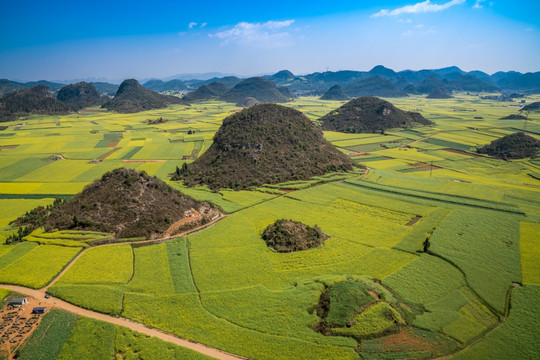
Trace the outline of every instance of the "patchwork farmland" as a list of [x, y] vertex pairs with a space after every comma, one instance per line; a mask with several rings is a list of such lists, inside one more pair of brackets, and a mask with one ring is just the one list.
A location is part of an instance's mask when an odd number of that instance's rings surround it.
[[[7, 123], [0, 136], [0, 244], [18, 233], [10, 222], [34, 208], [52, 204], [55, 198], [69, 198], [106, 172], [119, 167], [136, 169], [157, 177], [198, 200], [211, 201], [228, 215], [204, 230], [175, 238], [142, 243], [139, 239], [124, 239], [126, 243], [97, 245], [110, 234], [71, 231], [43, 232], [40, 228], [25, 237], [26, 241], [0, 245], [0, 283], [35, 289], [83, 309], [125, 319], [241, 357], [259, 359], [396, 359], [449, 357], [460, 359], [501, 358], [533, 358], [540, 353], [537, 340], [540, 333], [539, 286], [540, 161], [533, 159], [507, 161], [476, 155], [476, 148], [518, 130], [540, 140], [540, 114], [530, 112], [528, 120], [499, 120], [517, 111], [510, 104], [462, 94], [452, 99], [429, 100], [422, 96], [391, 99], [391, 103], [404, 110], [420, 112], [436, 125], [390, 130], [382, 134], [349, 134], [325, 131], [324, 136], [359, 165], [357, 170], [241, 191], [223, 190], [214, 193], [205, 187], [187, 188], [168, 176], [206, 151], [223, 119], [239, 108], [216, 100], [132, 114], [105, 113], [95, 108], [67, 116], [34, 116]], [[42, 318], [42, 324], [20, 349], [20, 359], [30, 359], [39, 353], [54, 358], [206, 358], [199, 353], [105, 322], [53, 309]], [[279, 219], [291, 219], [312, 226], [318, 225], [329, 237], [319, 248], [280, 254], [269, 249], [260, 236], [265, 228]], [[344, 102], [299, 98], [287, 104], [315, 121]], [[337, 300], [351, 291], [366, 297], [351, 313], [330, 307], [327, 317], [322, 316], [326, 291]], [[148, 122], [160, 117], [169, 121], [155, 124]], [[348, 291], [331, 295], [332, 288]], [[323, 332], [321, 320], [328, 320]], [[99, 354], [88, 352], [99, 347]], [[526, 101], [539, 101], [533, 96]]]

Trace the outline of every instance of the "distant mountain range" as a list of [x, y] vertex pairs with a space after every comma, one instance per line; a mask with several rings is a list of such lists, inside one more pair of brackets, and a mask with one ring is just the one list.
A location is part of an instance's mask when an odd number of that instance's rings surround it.
[[[273, 75], [264, 76], [271, 80], [278, 86], [288, 86], [291, 92], [297, 95], [322, 95], [334, 85], [340, 85], [346, 94], [353, 97], [366, 95], [391, 97], [404, 96], [408, 94], [428, 94], [440, 88], [448, 91], [483, 92], [516, 91], [526, 93], [540, 93], [540, 72], [531, 73], [507, 72], [498, 72], [492, 75], [479, 71], [466, 72], [455, 66], [439, 69], [413, 71], [407, 70], [396, 72], [391, 69], [379, 65], [368, 71], [352, 71], [348, 70], [332, 72], [319, 72], [306, 75], [291, 77], [289, 71], [281, 71]], [[290, 76], [283, 76], [286, 72]]]
[[[355, 71], [351, 70], [318, 72], [305, 75], [296, 75], [287, 70], [282, 70], [274, 74], [262, 76], [274, 83], [278, 88], [284, 86], [294, 95], [310, 95], [321, 96], [334, 85], [340, 85], [348, 96], [372, 95], [389, 96], [406, 96], [406, 94], [428, 94], [440, 88], [445, 91], [494, 92], [507, 92], [540, 93], [540, 72], [528, 73], [522, 73], [513, 71], [503, 72], [497, 72], [491, 75], [481, 71], [474, 71], [466, 72], [455, 66], [438, 69], [406, 70], [397, 72], [379, 64], [369, 71]], [[142, 82], [143, 87], [153, 91], [185, 93], [193, 91], [205, 84], [218, 82], [232, 88], [245, 79], [221, 73], [205, 73], [203, 74], [180, 74], [164, 79], [153, 79]], [[43, 80], [23, 83], [0, 78], [0, 96], [16, 91], [29, 88], [38, 85], [45, 85], [54, 92], [66, 85], [60, 83]], [[96, 89], [102, 94], [113, 96], [118, 89], [118, 85], [106, 82], [93, 82]]]

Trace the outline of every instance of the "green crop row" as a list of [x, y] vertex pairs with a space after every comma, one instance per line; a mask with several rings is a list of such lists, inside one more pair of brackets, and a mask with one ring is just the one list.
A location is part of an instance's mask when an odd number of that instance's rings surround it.
[[81, 248], [75, 248], [52, 245], [40, 245], [35, 247], [30, 251], [7, 266], [3, 267], [0, 272], [0, 282], [21, 285], [37, 289], [42, 287], [52, 280], [54, 276], [60, 272], [72, 258], [78, 254]]
[[368, 181], [356, 180], [346, 180], [347, 183], [370, 189], [389, 193], [399, 195], [416, 198], [424, 200], [447, 203], [450, 204], [470, 206], [478, 208], [497, 210], [511, 213], [522, 214], [522, 210], [512, 205], [491, 201], [482, 200], [460, 196], [414, 190], [372, 183]]
[[154, 245], [134, 248], [134, 262], [135, 264], [133, 277], [127, 286], [127, 290], [133, 292], [139, 292], [151, 294], [170, 294], [174, 293], [174, 288], [169, 267], [167, 248], [165, 243]]
[[532, 359], [537, 358], [540, 351], [540, 347], [538, 341], [538, 334], [540, 331], [540, 315], [538, 311], [538, 299], [540, 299], [540, 287], [536, 286], [526, 286], [514, 288], [511, 298], [512, 306], [508, 319], [496, 329], [486, 335], [485, 339], [481, 342], [472, 346], [463, 352], [453, 357], [453, 359], [460, 360], [487, 359]]
[[37, 244], [28, 242], [22, 242], [14, 245], [4, 245], [0, 246], [0, 269], [4, 268], [17, 260], [38, 246]]
[[487, 211], [455, 210], [436, 229], [430, 239], [431, 244], [430, 251], [450, 261], [461, 269], [466, 276], [469, 284], [482, 298], [498, 312], [503, 314], [505, 306], [506, 293], [512, 282], [521, 282], [519, 240], [519, 217], [498, 212]]
[[52, 295], [63, 299], [69, 302], [87, 309], [96, 311], [116, 316], [120, 315], [122, 308], [123, 291], [117, 287], [104, 285], [61, 285], [55, 284], [48, 289], [48, 293]]
[[83, 317], [80, 317], [73, 329], [69, 338], [63, 347], [58, 357], [58, 360], [85, 359], [93, 359], [97, 360], [106, 359], [113, 359], [115, 355], [115, 326], [112, 324]]
[[390, 305], [383, 301], [371, 306], [361, 313], [354, 316], [353, 323], [350, 327], [333, 328], [331, 331], [334, 335], [343, 336], [351, 336], [359, 339], [373, 337], [391, 329], [392, 327], [396, 327], [396, 324], [405, 324], [399, 313]]
[[71, 313], [56, 309], [50, 309], [44, 316], [38, 328], [32, 334], [25, 344], [20, 354], [20, 360], [49, 359], [57, 359], [64, 345], [70, 336], [73, 329], [78, 321], [78, 317]]
[[232, 353], [251, 358], [264, 359], [298, 359], [302, 358], [319, 359], [356, 359], [357, 355], [352, 347], [325, 344], [252, 330], [232, 323], [209, 313], [201, 307], [197, 294], [188, 294], [160, 297], [138, 294], [126, 293], [125, 301], [124, 316], [136, 321], [171, 332], [179, 336], [188, 338]]
[[78, 260], [58, 281], [57, 285], [76, 284], [126, 284], [132, 276], [133, 272], [133, 254], [131, 246], [125, 244], [123, 245], [115, 245], [96, 247], [87, 249]]

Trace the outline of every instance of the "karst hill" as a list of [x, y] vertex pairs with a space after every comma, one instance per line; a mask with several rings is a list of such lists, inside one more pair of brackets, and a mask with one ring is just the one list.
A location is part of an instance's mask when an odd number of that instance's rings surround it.
[[493, 141], [489, 144], [477, 150], [478, 153], [486, 154], [496, 158], [508, 160], [510, 159], [535, 158], [537, 154], [537, 151], [540, 147], [540, 142], [534, 138], [521, 132], [510, 134]]
[[69, 112], [70, 107], [54, 97], [48, 87], [44, 85], [38, 85], [28, 89], [18, 91], [7, 95], [0, 98], [0, 121], [9, 121], [14, 119], [18, 116], [23, 116], [31, 113], [38, 114], [61, 114]]
[[271, 81], [261, 77], [253, 77], [242, 81], [235, 86], [220, 98], [228, 102], [237, 103], [248, 97], [252, 97], [263, 103], [282, 103], [287, 102], [290, 100], [281, 93]]
[[46, 231], [57, 229], [62, 230], [71, 229], [90, 230], [114, 233], [116, 238], [143, 237], [156, 237], [162, 235], [175, 223], [187, 217], [186, 227], [201, 225], [204, 217], [215, 211], [210, 204], [199, 202], [186, 195], [180, 193], [162, 181], [145, 173], [123, 168], [119, 168], [104, 174], [102, 178], [87, 186], [82, 191], [66, 201], [56, 203], [48, 209], [39, 208], [17, 220], [16, 225], [36, 227], [43, 226]]
[[403, 127], [409, 127], [415, 124], [430, 125], [432, 122], [424, 118], [418, 113], [402, 111], [389, 102], [375, 97], [359, 97], [348, 102], [337, 109], [320, 118], [323, 130], [351, 133], [367, 133], [382, 132], [387, 129]]
[[451, 93], [447, 88], [441, 87], [442, 88], [438, 88], [432, 91], [426, 98], [431, 99], [446, 99], [453, 98], [452, 94]]
[[338, 84], [337, 84], [328, 89], [324, 95], [319, 98], [322, 100], [336, 100], [340, 101], [345, 100], [349, 100], [350, 98], [343, 90], [343, 88]]
[[227, 117], [214, 137], [213, 144], [203, 155], [192, 163], [183, 167], [175, 179], [182, 179], [188, 185], [208, 185], [211, 189], [226, 188], [242, 189], [269, 183], [277, 183], [292, 180], [302, 180], [331, 171], [352, 169], [352, 163], [349, 159], [323, 137], [322, 132], [303, 114], [297, 110], [274, 104], [259, 104]]
[[186, 104], [186, 102], [178, 97], [173, 96], [163, 95], [147, 89], [140, 85], [138, 81], [134, 79], [129, 79], [123, 81], [113, 99], [102, 105], [102, 107], [112, 111], [116, 111], [122, 113], [131, 113], [155, 109], [163, 108], [170, 104]]
[[208, 100], [216, 98], [225, 94], [229, 89], [224, 83], [218, 82], [210, 82], [212, 83], [201, 85], [200, 87], [184, 96], [183, 99], [189, 102], [200, 101]]
[[57, 99], [68, 105], [73, 109], [76, 110], [91, 106], [101, 105], [104, 102], [100, 94], [96, 89], [93, 84], [85, 82], [79, 82], [77, 83], [68, 85], [61, 88], [58, 93]]

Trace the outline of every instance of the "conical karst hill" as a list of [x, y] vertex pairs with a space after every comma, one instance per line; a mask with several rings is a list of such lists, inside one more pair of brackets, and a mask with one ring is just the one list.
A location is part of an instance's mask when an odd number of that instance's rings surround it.
[[134, 79], [129, 79], [122, 82], [115, 95], [114, 98], [102, 105], [102, 108], [123, 113], [132, 113], [149, 110], [163, 108], [167, 107], [170, 104], [186, 104], [186, 102], [178, 97], [173, 96], [163, 95], [147, 89], [140, 85], [138, 81]]
[[325, 139], [321, 131], [303, 113], [290, 108], [274, 104], [259, 104], [227, 117], [214, 137], [213, 144], [201, 157], [183, 168], [175, 178], [184, 180], [187, 185], [208, 185], [211, 189], [226, 188], [242, 189], [269, 183], [278, 183], [291, 180], [302, 180], [336, 170], [348, 170], [352, 168], [352, 161]]
[[92, 83], [84, 82], [80, 82], [71, 84], [61, 88], [58, 93], [57, 99], [70, 106], [73, 110], [78, 110], [86, 107], [99, 105], [103, 103], [103, 99]]
[[412, 126], [414, 124], [429, 125], [433, 123], [418, 113], [402, 111], [389, 102], [376, 97], [360, 97], [350, 101], [333, 111], [320, 118], [323, 130], [351, 133], [367, 133], [382, 132], [387, 129]]
[[267, 79], [260, 77], [253, 77], [242, 81], [221, 97], [221, 99], [228, 102], [237, 103], [248, 97], [252, 97], [263, 103], [282, 103], [287, 102], [290, 100], [282, 94], [276, 87], [274, 83]]
[[345, 94], [342, 87], [338, 84], [337, 84], [328, 89], [324, 95], [319, 98], [322, 100], [339, 100], [337, 101], [345, 100], [349, 100], [350, 98], [349, 96]]
[[205, 202], [199, 202], [188, 196], [177, 191], [164, 182], [143, 172], [139, 172], [131, 169], [119, 168], [106, 173], [100, 179], [85, 187], [82, 191], [66, 201], [58, 201], [52, 206], [46, 209], [42, 207], [37, 208], [26, 215], [16, 220], [16, 225], [34, 228], [41, 226], [47, 231], [55, 229], [64, 230], [70, 229], [100, 231], [110, 233], [114, 233], [116, 238], [145, 237], [149, 238], [161, 236], [175, 224], [178, 230], [191, 228], [200, 225], [204, 222], [203, 218], [209, 218], [218, 212], [213, 206]]

